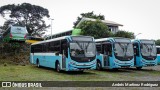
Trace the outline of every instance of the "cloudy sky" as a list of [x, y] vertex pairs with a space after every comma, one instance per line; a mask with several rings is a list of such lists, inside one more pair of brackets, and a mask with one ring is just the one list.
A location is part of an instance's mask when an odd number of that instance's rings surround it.
[[[52, 26], [53, 26], [53, 34], [56, 33], [62, 32], [67, 30], [71, 30], [73, 26], [73, 22], [75, 22], [78, 16], [82, 13], [94, 11], [95, 14], [100, 14], [105, 15], [106, 20], [110, 20], [125, 25], [122, 27], [120, 27], [120, 29], [133, 32], [137, 35], [137, 38], [156, 39], [160, 39], [160, 27], [159, 29], [160, 23], [160, 0], [0, 0], [1, 1], [0, 6], [16, 3], [14, 4], [20, 4], [25, 2], [41, 6], [48, 9], [51, 17], [52, 18], [54, 19]], [[4, 21], [4, 19], [0, 17], [0, 25], [3, 25]], [[50, 23], [50, 20], [46, 20], [47, 23]], [[50, 29], [49, 28], [48, 33], [50, 33]]]

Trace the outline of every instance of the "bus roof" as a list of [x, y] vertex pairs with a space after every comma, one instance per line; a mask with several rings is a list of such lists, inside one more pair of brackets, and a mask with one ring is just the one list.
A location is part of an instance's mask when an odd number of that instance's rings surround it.
[[92, 37], [90, 36], [84, 36], [80, 35], [76, 36], [74, 35], [70, 35], [72, 36], [64, 36], [52, 39], [42, 41], [31, 44], [32, 45], [34, 45], [44, 43], [54, 41], [60, 40], [70, 37]]
[[138, 41], [140, 43], [143, 41], [153, 41], [154, 43], [154, 40], [150, 39], [152, 40], [148, 39], [134, 39], [130, 41], [134, 42]]
[[129, 39], [129, 38], [117, 37], [111, 37], [107, 38], [95, 39], [96, 42], [109, 40], [112, 39]]
[[70, 37], [68, 36], [64, 36], [60, 37], [52, 39], [41, 41], [36, 43], [30, 44], [32, 45], [41, 44], [42, 43], [54, 41], [65, 39], [66, 37]]

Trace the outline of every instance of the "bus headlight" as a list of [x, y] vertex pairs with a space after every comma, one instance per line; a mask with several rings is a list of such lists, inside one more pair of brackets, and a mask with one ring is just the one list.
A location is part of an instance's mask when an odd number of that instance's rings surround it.
[[76, 65], [75, 62], [70, 62], [70, 64], [75, 65]]
[[93, 64], [96, 64], [97, 62], [95, 60]]
[[117, 63], [119, 63], [118, 60], [113, 60]]
[[145, 60], [142, 60], [142, 62], [145, 62]]

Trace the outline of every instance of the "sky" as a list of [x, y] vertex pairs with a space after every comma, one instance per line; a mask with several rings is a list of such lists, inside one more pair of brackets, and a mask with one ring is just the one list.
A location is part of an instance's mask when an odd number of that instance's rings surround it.
[[[160, 27], [159, 29], [160, 23], [160, 0], [1, 0], [0, 6], [6, 5], [9, 4], [20, 4], [25, 2], [28, 3], [41, 6], [49, 10], [50, 18], [54, 19], [52, 22], [52, 33], [54, 34], [62, 32], [73, 29], [73, 22], [75, 22], [77, 18], [81, 13], [85, 13], [89, 12], [94, 11], [95, 14], [99, 14], [104, 15], [106, 20], [114, 21], [123, 25], [125, 26], [119, 27], [120, 30], [126, 30], [124, 31], [134, 32], [136, 36], [136, 38], [141, 39], [153, 39], [155, 40], [160, 39]], [[4, 25], [3, 24], [5, 20], [0, 16], [0, 25]], [[46, 19], [46, 24], [51, 24], [51, 20]], [[51, 28], [49, 28], [47, 34], [50, 34], [51, 30]]]

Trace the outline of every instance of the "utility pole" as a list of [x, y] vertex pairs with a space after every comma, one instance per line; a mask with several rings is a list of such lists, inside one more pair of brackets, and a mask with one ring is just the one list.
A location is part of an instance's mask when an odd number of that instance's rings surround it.
[[53, 22], [52, 21], [55, 19], [49, 18], [50, 21], [51, 19], [51, 38], [52, 40], [52, 24]]

